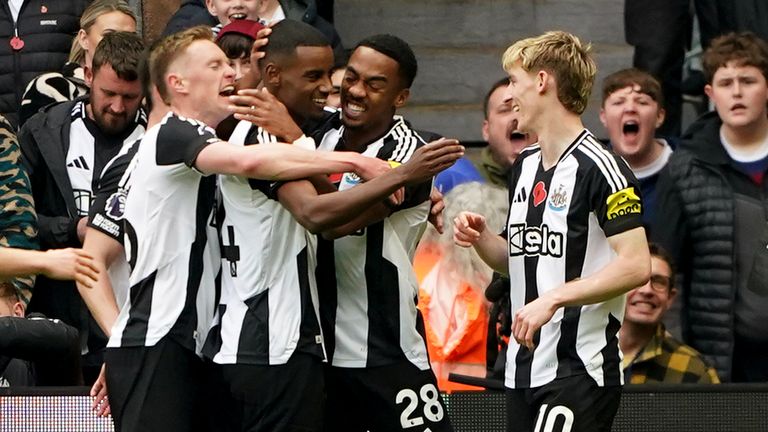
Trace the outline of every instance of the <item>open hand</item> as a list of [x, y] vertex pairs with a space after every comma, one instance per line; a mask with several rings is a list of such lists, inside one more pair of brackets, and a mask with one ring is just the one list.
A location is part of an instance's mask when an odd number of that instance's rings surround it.
[[423, 146], [416, 150], [411, 158], [400, 167], [407, 170], [407, 175], [408, 183], [420, 183], [428, 180], [443, 170], [449, 167], [464, 155], [464, 147], [459, 144], [458, 140], [445, 138], [441, 138]]
[[458, 214], [454, 220], [454, 241], [458, 246], [465, 247], [473, 246], [480, 238], [481, 234], [486, 230], [486, 221], [485, 217], [479, 214], [465, 211]]
[[247, 89], [239, 90], [237, 94], [229, 97], [231, 104], [229, 108], [236, 119], [248, 121], [261, 127], [271, 134], [291, 142], [301, 137], [303, 133], [293, 120], [284, 104], [280, 101], [265, 88], [260, 89]]
[[65, 249], [53, 249], [45, 251], [42, 256], [43, 264], [43, 269], [42, 274], [52, 279], [65, 280], [74, 280], [86, 286], [91, 287], [98, 279], [99, 271], [93, 261], [93, 257], [81, 249], [67, 248]]

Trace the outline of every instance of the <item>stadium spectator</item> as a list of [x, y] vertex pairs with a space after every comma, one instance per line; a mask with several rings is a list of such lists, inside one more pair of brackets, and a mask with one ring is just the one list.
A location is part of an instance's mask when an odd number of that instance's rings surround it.
[[[38, 249], [37, 232], [37, 219], [33, 201], [29, 179], [20, 162], [21, 153], [16, 136], [11, 125], [4, 117], [0, 116], [0, 247], [8, 247], [28, 249]], [[10, 281], [16, 289], [18, 297], [26, 308], [31, 298], [35, 278], [32, 276], [22, 276]]]
[[122, 0], [96, 0], [87, 7], [80, 18], [80, 29], [72, 42], [68, 60], [61, 70], [48, 72], [33, 78], [26, 87], [21, 101], [19, 127], [42, 108], [52, 103], [73, 100], [88, 93], [90, 84], [86, 79], [85, 68], [91, 68], [93, 54], [98, 44], [106, 33], [114, 31], [136, 32], [136, 18], [131, 8]]
[[654, 244], [650, 244], [651, 264], [651, 277], [647, 283], [634, 289], [628, 293], [624, 320], [619, 334], [620, 347], [624, 356], [622, 364], [626, 383], [639, 384], [656, 382], [673, 384], [688, 383], [720, 383], [716, 371], [692, 348], [677, 340], [665, 330], [662, 318], [669, 309], [678, 293], [677, 289], [674, 285], [674, 267], [670, 256], [664, 251]]
[[77, 21], [88, 3], [88, 0], [62, 0], [53, 2], [41, 0], [9, 0], [6, 7], [0, 8], [0, 112], [14, 127], [18, 129], [18, 114], [23, 92], [28, 82], [41, 73], [60, 70], [66, 61], [72, 40], [79, 28]]
[[237, 146], [217, 139], [212, 128], [229, 114], [229, 97], [234, 91], [234, 74], [224, 53], [214, 44], [210, 28], [195, 27], [174, 34], [161, 41], [150, 53], [150, 74], [162, 98], [173, 109], [142, 138], [125, 190], [136, 189], [137, 193], [128, 192], [123, 210], [132, 267], [129, 283], [132, 294], [122, 309], [113, 328], [105, 358], [110, 405], [117, 429], [124, 431], [174, 431], [207, 430], [203, 417], [206, 410], [202, 399], [203, 365], [199, 355], [213, 315], [216, 279], [221, 264], [218, 235], [211, 224], [216, 182], [213, 172], [274, 180], [287, 180], [340, 171], [356, 171], [364, 177], [381, 169], [381, 165], [359, 155], [320, 153], [278, 143], [249, 146]]
[[768, 381], [768, 337], [763, 327], [768, 315], [768, 248], [768, 230], [765, 193], [768, 162], [768, 43], [749, 33], [725, 35], [714, 40], [702, 57], [707, 84], [705, 90], [716, 110], [704, 115], [690, 127], [658, 181], [657, 220], [652, 238], [673, 255], [683, 277], [683, 339], [712, 362], [722, 380], [740, 382]]
[[186, 0], [170, 20], [163, 32], [164, 36], [195, 25], [209, 25], [216, 28], [228, 24], [232, 19], [245, 18], [258, 21], [266, 25], [275, 23], [286, 18], [307, 23], [321, 31], [332, 45], [335, 55], [340, 58], [343, 56], [343, 48], [341, 40], [334, 27], [327, 21], [319, 15], [315, 0], [266, 0], [262, 1], [250, 0]]
[[[229, 64], [235, 72], [236, 88], [256, 88], [261, 80], [261, 75], [257, 67], [253, 69], [250, 55], [258, 33], [264, 26], [258, 22], [247, 19], [238, 19], [222, 27], [221, 31], [217, 35], [216, 42], [230, 60]], [[248, 82], [240, 83], [240, 79], [248, 76]]]
[[[93, 89], [88, 96], [48, 107], [31, 118], [21, 129], [19, 135], [23, 164], [30, 178], [39, 222], [39, 234], [41, 249], [68, 247], [79, 247], [83, 241], [94, 185], [107, 162], [115, 156], [124, 144], [132, 141], [143, 134], [147, 115], [140, 108], [141, 98], [141, 84], [138, 78], [138, 64], [143, 51], [143, 43], [137, 34], [125, 32], [113, 32], [105, 35], [95, 52], [92, 69], [86, 71], [93, 83]], [[92, 383], [102, 363], [102, 351], [107, 339], [90, 316], [73, 283], [38, 277], [29, 309], [63, 321], [77, 328], [81, 335], [83, 353], [87, 355], [83, 362], [85, 383]]]
[[331, 88], [330, 92], [326, 100], [326, 106], [333, 108], [340, 108], [341, 104], [340, 95], [341, 85], [345, 72], [346, 65], [348, 60], [349, 55], [346, 55], [342, 58], [335, 58], [334, 66], [332, 67], [330, 72]]
[[648, 73], [637, 69], [623, 69], [607, 76], [603, 81], [602, 105], [599, 118], [609, 134], [610, 145], [614, 152], [625, 159], [640, 183], [643, 201], [643, 222], [648, 231], [656, 209], [656, 185], [660, 171], [664, 168], [674, 148], [666, 139], [656, 137], [656, 132], [663, 122], [665, 114], [663, 96], [659, 82]]
[[77, 279], [90, 286], [98, 275], [90, 257], [79, 249], [50, 250], [45, 252], [4, 248], [0, 250], [0, 387], [41, 385], [50, 386], [64, 386], [81, 385], [79, 337], [76, 329], [58, 320], [50, 320], [39, 314], [32, 314], [25, 318], [25, 305], [19, 298], [15, 289], [5, 278], [38, 273], [59, 279]]
[[419, 284], [419, 308], [424, 318], [430, 361], [441, 391], [477, 389], [448, 381], [449, 372], [481, 377], [486, 375], [486, 347], [488, 332], [489, 308], [483, 292], [491, 280], [492, 271], [472, 249], [459, 248], [453, 242], [453, 220], [460, 210], [468, 210], [488, 215], [490, 224], [500, 231], [505, 221], [508, 193], [502, 188], [478, 182], [468, 182], [456, 186], [446, 194], [444, 216], [446, 223], [445, 231], [441, 234], [433, 227], [428, 227], [418, 246], [414, 259], [414, 268]]
[[461, 212], [455, 222], [455, 241], [462, 247], [474, 246], [486, 262], [496, 271], [510, 275], [513, 339], [508, 346], [505, 384], [508, 418], [506, 431], [529, 431], [536, 425], [551, 425], [564, 420], [572, 431], [609, 431], [619, 404], [622, 380], [617, 335], [624, 312], [624, 292], [649, 280], [650, 259], [640, 216], [642, 206], [638, 183], [623, 160], [604, 148], [583, 125], [579, 116], [585, 110], [597, 68], [586, 47], [573, 35], [558, 31], [516, 42], [503, 54], [503, 66], [511, 79], [503, 98], [510, 101], [521, 131], [537, 133], [539, 144], [523, 151], [513, 165], [509, 190], [510, 208], [505, 232], [499, 237], [481, 214]]

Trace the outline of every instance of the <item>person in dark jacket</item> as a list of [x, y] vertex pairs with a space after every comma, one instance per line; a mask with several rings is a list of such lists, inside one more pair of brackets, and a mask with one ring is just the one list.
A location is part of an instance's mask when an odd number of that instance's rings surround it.
[[685, 341], [712, 361], [723, 381], [747, 382], [768, 381], [768, 335], [763, 328], [768, 316], [768, 200], [766, 196], [768, 161], [768, 44], [751, 33], [725, 35], [714, 40], [703, 56], [704, 70], [708, 84], [705, 88], [717, 111], [706, 114], [691, 126], [658, 180], [657, 220], [652, 238], [670, 252], [678, 262], [683, 280], [683, 336]]
[[[139, 36], [128, 32], [113, 32], [104, 36], [94, 53], [92, 75], [92, 90], [88, 97], [47, 107], [26, 122], [19, 133], [23, 164], [29, 176], [38, 215], [40, 245], [42, 250], [64, 247], [79, 247], [83, 239], [94, 186], [108, 161], [113, 158], [124, 145], [142, 136], [145, 128], [146, 116], [140, 106], [142, 92], [138, 72], [138, 66], [144, 46]], [[73, 284], [40, 277], [36, 281], [29, 309], [63, 321], [78, 328], [83, 339], [83, 347], [94, 354], [104, 347], [106, 340], [96, 324], [90, 317]], [[84, 366], [100, 367], [100, 359], [97, 355]], [[85, 376], [87, 382], [95, 379], [95, 374]]]
[[[279, 21], [278, 16], [307, 23], [318, 29], [330, 42], [336, 57], [344, 56], [342, 41], [334, 27], [318, 14], [318, 10], [315, 0], [266, 0], [259, 5], [260, 19], [269, 24]], [[162, 34], [167, 35], [197, 25], [204, 25], [215, 26], [220, 23], [206, 8], [206, 0], [186, 0], [171, 18]], [[276, 15], [274, 13], [278, 8], [281, 12]]]
[[77, 330], [59, 320], [50, 320], [39, 314], [24, 315], [25, 308], [10, 283], [0, 281], [0, 387], [44, 385], [51, 386], [65, 386], [82, 385], [82, 377], [80, 367], [79, 335]]
[[59, 71], [66, 62], [73, 39], [79, 28], [79, 17], [89, 2], [88, 0], [59, 0], [55, 1], [35, 0], [0, 2], [0, 113], [8, 119], [15, 128], [18, 124], [18, 113], [23, 91], [30, 80], [44, 72]]

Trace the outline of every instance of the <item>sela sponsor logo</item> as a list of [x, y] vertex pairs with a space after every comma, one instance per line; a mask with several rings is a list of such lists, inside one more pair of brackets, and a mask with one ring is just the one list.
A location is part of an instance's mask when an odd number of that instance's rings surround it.
[[606, 201], [607, 207], [607, 216], [608, 220], [612, 220], [618, 217], [633, 214], [640, 214], [642, 208], [640, 198], [635, 192], [634, 187], [630, 187], [621, 190], [609, 196]]
[[538, 207], [541, 203], [545, 201], [547, 197], [547, 190], [545, 185], [543, 181], [538, 181], [535, 185], [533, 191], [533, 202], [535, 207]]
[[511, 257], [524, 255], [526, 256], [547, 255], [555, 257], [562, 257], [564, 248], [563, 241], [564, 237], [562, 233], [551, 231], [548, 225], [528, 227], [527, 224], [510, 224], [508, 228], [509, 254]]
[[549, 204], [549, 208], [554, 211], [561, 211], [566, 208], [568, 200], [567, 190], [566, 190], [565, 186], [561, 184], [552, 194], [550, 194]]

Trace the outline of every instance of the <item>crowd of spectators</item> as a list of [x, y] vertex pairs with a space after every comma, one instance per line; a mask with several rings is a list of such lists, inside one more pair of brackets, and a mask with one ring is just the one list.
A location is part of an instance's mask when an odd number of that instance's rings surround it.
[[[701, 32], [703, 72], [683, 83], [682, 61], [690, 40], [690, 0], [644, 2], [625, 0], [626, 40], [636, 48], [632, 68], [611, 72], [602, 83], [600, 117], [607, 146], [624, 158], [641, 185], [644, 223], [651, 244], [651, 280], [628, 293], [624, 325], [620, 333], [626, 383], [768, 382], [768, 337], [761, 326], [768, 316], [768, 134], [768, 8], [761, 2], [693, 1]], [[145, 53], [133, 10], [122, 0], [67, 1], [10, 0], [0, 10], [0, 247], [49, 251], [63, 255], [25, 255], [24, 260], [38, 262], [21, 272], [0, 274], [0, 385], [73, 385], [97, 382], [107, 338], [73, 283], [75, 270], [58, 273], [49, 266], [84, 266], [83, 273], [106, 271], [71, 249], [82, 247], [100, 177], [107, 164], [145, 131], [149, 109], [141, 97], [149, 95], [141, 67]], [[513, 311], [509, 310], [509, 281], [489, 269], [472, 251], [458, 251], [437, 226], [428, 230], [415, 257], [421, 288], [419, 306], [425, 317], [428, 349], [442, 389], [459, 389], [445, 379], [450, 371], [499, 379]], [[261, 82], [259, 31], [285, 19], [308, 23], [326, 38], [337, 60], [329, 72], [332, 85], [326, 104], [337, 108], [348, 56], [337, 31], [312, 0], [222, 1], [187, 0], [167, 24], [165, 35], [199, 24], [210, 26], [236, 73], [236, 87], [251, 90]], [[466, 156], [436, 177], [435, 186], [445, 197], [445, 218], [466, 209], [493, 214], [494, 230], [502, 231], [510, 184], [509, 171], [522, 150], [537, 141], [536, 135], [519, 131], [514, 106], [503, 96], [509, 78], [484, 77], [490, 89], [482, 101], [484, 120], [477, 126], [487, 145], [472, 157]], [[683, 92], [706, 94], [714, 108], [683, 131], [681, 109]], [[250, 108], [272, 101], [252, 92]], [[128, 293], [113, 282], [118, 306]], [[220, 133], [231, 133], [235, 120], [222, 123]], [[279, 100], [292, 109], [290, 98], [278, 96]], [[127, 273], [128, 269], [111, 268], [110, 274]]]

